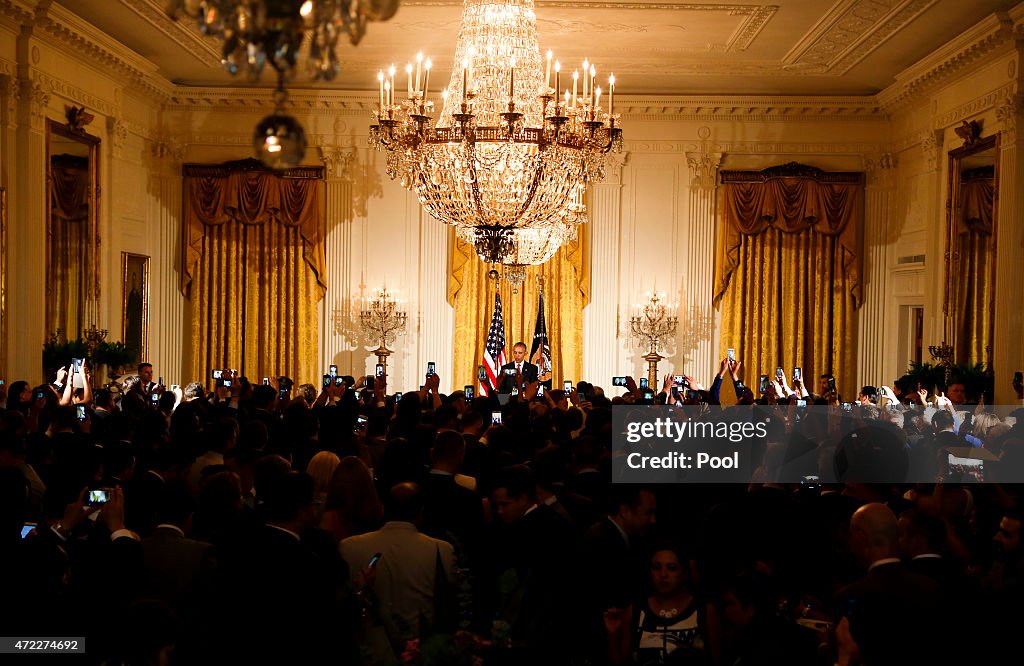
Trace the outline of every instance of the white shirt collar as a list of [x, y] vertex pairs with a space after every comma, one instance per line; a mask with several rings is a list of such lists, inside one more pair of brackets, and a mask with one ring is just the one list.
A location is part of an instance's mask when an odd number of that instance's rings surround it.
[[898, 563], [900, 562], [899, 558], [892, 557], [890, 558], [886, 558], [880, 559], [872, 563], [869, 567], [869, 571], [879, 566], [894, 563]]
[[302, 541], [300, 535], [286, 528], [276, 525], [267, 523], [267, 526], [274, 529], [281, 531], [290, 535], [298, 541]]
[[157, 529], [161, 528], [165, 528], [176, 532], [184, 538], [185, 534], [181, 528], [175, 525], [163, 523], [156, 526]]

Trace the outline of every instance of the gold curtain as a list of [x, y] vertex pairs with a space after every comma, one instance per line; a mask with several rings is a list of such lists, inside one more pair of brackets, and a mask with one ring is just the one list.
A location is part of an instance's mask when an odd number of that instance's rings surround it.
[[69, 155], [56, 155], [51, 158], [50, 175], [50, 215], [48, 264], [51, 268], [46, 303], [46, 332], [51, 335], [59, 328], [68, 340], [80, 337], [83, 329], [90, 323], [85, 321], [87, 279], [93, 272], [88, 242], [89, 226], [89, 188], [90, 176], [88, 159]]
[[851, 398], [856, 392], [856, 311], [861, 301], [860, 264], [860, 230], [861, 190], [859, 182], [821, 182], [811, 178], [781, 177], [755, 182], [736, 182], [723, 185], [714, 303], [722, 310], [721, 348], [733, 348], [744, 363], [746, 384], [756, 387], [758, 374], [774, 375], [775, 366], [784, 366], [788, 377], [795, 366], [801, 367], [810, 391], [816, 391], [818, 374], [834, 373], [842, 396]]
[[[506, 341], [506, 355], [511, 362], [512, 345], [521, 340], [530, 348], [536, 323], [539, 285], [538, 276], [544, 276], [544, 286], [547, 328], [552, 357], [552, 386], [558, 387], [565, 380], [577, 381], [582, 373], [582, 309], [589, 301], [590, 290], [587, 225], [580, 226], [578, 239], [560, 248], [553, 258], [543, 265], [529, 267], [526, 281], [513, 295], [511, 286], [502, 279], [500, 285]], [[494, 306], [494, 282], [487, 279], [487, 273], [493, 266], [482, 262], [470, 244], [457, 239], [452, 229], [449, 236], [450, 249], [448, 297], [455, 310], [455, 338], [453, 386], [477, 385], [476, 370], [481, 363]]]
[[213, 368], [236, 368], [256, 382], [262, 376], [286, 375], [300, 382], [318, 383], [317, 356], [318, 334], [317, 303], [324, 294], [323, 271], [324, 262], [323, 237], [324, 215], [322, 169], [304, 169], [301, 177], [286, 177], [263, 171], [234, 171], [186, 167], [185, 246], [182, 288], [192, 302], [193, 377], [209, 377]]
[[957, 226], [958, 279], [957, 283], [957, 315], [953, 318], [957, 325], [955, 358], [958, 362], [977, 363], [988, 363], [991, 356], [990, 344], [993, 339], [995, 272], [994, 228], [995, 192], [993, 177], [967, 180], [959, 185], [963, 203], [963, 218]]

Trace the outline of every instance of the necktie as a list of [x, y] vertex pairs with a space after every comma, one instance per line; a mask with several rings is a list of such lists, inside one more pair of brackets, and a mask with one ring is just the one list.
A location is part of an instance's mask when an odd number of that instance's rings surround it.
[[517, 374], [521, 374], [522, 369], [522, 365], [521, 363], [517, 363]]

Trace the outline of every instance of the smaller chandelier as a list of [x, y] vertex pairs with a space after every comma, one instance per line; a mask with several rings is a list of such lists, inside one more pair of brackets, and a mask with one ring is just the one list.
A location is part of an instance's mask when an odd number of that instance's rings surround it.
[[280, 170], [296, 167], [301, 163], [305, 155], [307, 143], [303, 127], [295, 118], [284, 113], [284, 105], [287, 99], [287, 94], [280, 80], [274, 95], [275, 109], [272, 114], [262, 119], [255, 129], [253, 137], [253, 146], [256, 157], [268, 168]]
[[175, 18], [180, 12], [198, 20], [199, 29], [203, 34], [223, 38], [222, 63], [230, 74], [235, 75], [243, 68], [253, 80], [258, 79], [267, 64], [291, 77], [308, 30], [310, 37], [308, 63], [310, 77], [315, 80], [333, 80], [341, 70], [336, 50], [340, 34], [347, 34], [351, 45], [357, 45], [364, 35], [368, 21], [386, 21], [398, 10], [399, 0], [168, 0], [168, 14]]

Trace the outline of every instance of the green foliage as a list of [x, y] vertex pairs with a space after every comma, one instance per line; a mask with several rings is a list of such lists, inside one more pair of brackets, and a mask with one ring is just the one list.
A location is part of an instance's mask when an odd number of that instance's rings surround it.
[[92, 361], [96, 364], [103, 364], [114, 370], [134, 365], [136, 358], [136, 354], [134, 350], [125, 346], [124, 342], [102, 342], [97, 347], [92, 357]]
[[[969, 402], [975, 402], [983, 396], [986, 402], [991, 404], [994, 385], [994, 376], [992, 370], [983, 363], [953, 365], [950, 369], [950, 383], [963, 383]], [[918, 383], [932, 395], [946, 391], [946, 367], [940, 364], [911, 362], [908, 372], [899, 381], [908, 392], [915, 389]]]
[[45, 374], [48, 376], [54, 373], [58, 368], [70, 365], [72, 358], [88, 358], [88, 348], [86, 344], [81, 338], [65, 341], [60, 341], [54, 338], [43, 344], [42, 359]]

